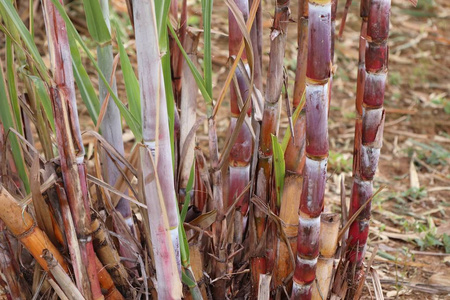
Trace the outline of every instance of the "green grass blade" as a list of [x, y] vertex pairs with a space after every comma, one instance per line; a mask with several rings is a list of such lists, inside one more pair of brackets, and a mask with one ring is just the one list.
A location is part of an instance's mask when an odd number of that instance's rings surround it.
[[168, 23], [167, 20], [168, 15], [170, 6], [170, 0], [158, 0], [160, 1], [155, 1], [155, 10], [157, 26], [159, 41], [159, 45], [161, 53], [165, 53], [165, 52], [168, 47], [167, 32], [167, 28], [166, 24]]
[[204, 36], [204, 56], [203, 60], [204, 64], [204, 72], [205, 84], [207, 92], [212, 98], [212, 66], [211, 43], [211, 18], [212, 14], [213, 0], [202, 0], [202, 8]]
[[194, 287], [196, 286], [196, 282], [189, 277], [184, 270], [182, 273], [182, 282], [188, 286], [190, 288]]
[[[87, 55], [89, 59], [98, 73], [100, 78], [104, 83], [116, 105], [117, 105], [119, 109], [121, 114], [135, 136], [137, 140], [142, 140], [142, 128], [140, 122], [133, 116], [129, 110], [119, 99], [115, 94], [110, 85], [108, 79], [104, 76], [99, 67], [94, 56], [92, 54], [75, 28], [73, 24], [64, 9], [64, 8], [58, 0], [51, 0], [57, 9], [64, 20], [66, 24], [67, 30], [78, 43], [82, 48]], [[1, 2], [6, 0], [0, 0]]]
[[183, 267], [188, 268], [190, 265], [190, 256], [188, 240], [183, 225], [179, 225], [181, 226], [178, 226], [178, 230], [180, 238], [180, 250], [181, 262], [183, 266]]
[[12, 42], [11, 38], [7, 36], [6, 39], [6, 72], [10, 101], [15, 119], [16, 124], [17, 128], [16, 129], [19, 133], [23, 134], [23, 129], [20, 110], [17, 91], [16, 82], [14, 59], [13, 49]]
[[[41, 103], [47, 118], [49, 120], [52, 131], [55, 132], [55, 125], [52, 107], [51, 100], [49, 97], [48, 91], [44, 83], [39, 77], [30, 75], [27, 75], [29, 79], [33, 82], [34, 87], [36, 91], [38, 101]], [[39, 105], [39, 103], [36, 104]]]
[[195, 161], [193, 161], [191, 169], [190, 174], [186, 188], [185, 194], [185, 198], [181, 213], [181, 222], [182, 224], [185, 220], [188, 209], [190, 204], [191, 196], [191, 192], [193, 187], [195, 175]]
[[170, 50], [171, 49], [167, 48], [166, 53], [161, 60], [164, 80], [164, 84], [166, 97], [168, 118], [169, 125], [170, 139], [171, 148], [172, 162], [173, 166], [175, 166], [175, 135], [174, 131], [175, 119], [175, 102], [172, 85], [172, 75], [170, 55]]
[[121, 39], [120, 34], [116, 29], [117, 35], [117, 41], [119, 48], [119, 53], [120, 61], [126, 92], [127, 97], [130, 111], [133, 116], [141, 123], [142, 122], [141, 117], [140, 87], [138, 80], [130, 61], [124, 46], [123, 45]]
[[100, 107], [100, 103], [93, 86], [90, 78], [82, 63], [81, 58], [76, 41], [72, 37], [69, 32], [69, 41], [72, 58], [73, 71], [76, 83], [81, 95], [82, 100], [86, 107], [91, 118], [95, 125], [97, 124], [97, 120], [99, 115]]
[[[5, 83], [3, 72], [1, 64], [0, 65], [0, 119], [3, 125], [6, 134], [10, 128], [16, 129], [15, 118], [12, 112], [11, 105], [10, 105]], [[24, 185], [26, 192], [29, 193], [30, 189], [25, 163], [23, 156], [22, 150], [15, 134], [10, 133], [8, 136], [11, 144], [13, 158], [20, 178]]]
[[277, 195], [277, 206], [280, 207], [281, 203], [281, 198], [284, 185], [285, 171], [285, 167], [284, 152], [276, 136], [272, 135], [271, 136], [272, 140], [273, 154], [273, 159], [275, 174], [275, 179]]
[[99, 0], [83, 0], [84, 9], [85, 11], [87, 24], [89, 32], [94, 40], [100, 45], [111, 42], [111, 36], [108, 28], [104, 20], [103, 15], [100, 4]]
[[[46, 66], [35, 44], [32, 36], [22, 21], [20, 17], [11, 2], [7, 0], [0, 0], [0, 7], [2, 11], [2, 15], [10, 21], [18, 32], [32, 58], [35, 62], [41, 76], [43, 76], [45, 81], [49, 80]], [[14, 43], [19, 43], [19, 41], [15, 40]]]

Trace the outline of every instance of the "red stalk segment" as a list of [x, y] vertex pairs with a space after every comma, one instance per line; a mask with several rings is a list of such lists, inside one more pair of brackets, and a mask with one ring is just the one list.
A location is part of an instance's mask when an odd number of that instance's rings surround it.
[[[361, 109], [362, 115], [360, 133], [360, 139], [355, 140], [355, 148], [359, 151], [355, 151], [354, 180], [351, 198], [350, 217], [373, 195], [373, 181], [378, 163], [382, 141], [385, 113], [383, 107], [384, 95], [388, 66], [388, 49], [387, 42], [389, 31], [390, 0], [371, 0], [369, 4], [365, 3], [364, 10], [368, 12], [367, 25], [367, 45], [365, 51], [365, 78]], [[353, 270], [356, 270], [354, 281], [350, 282], [351, 286], [356, 286], [363, 274], [362, 266], [364, 258], [369, 229], [370, 215], [370, 202], [350, 226], [349, 230], [347, 259], [350, 263], [350, 271], [349, 277], [353, 278]]]
[[[272, 168], [272, 157], [273, 153], [271, 135], [276, 135], [279, 117], [279, 100], [284, 82], [283, 75], [283, 64], [287, 35], [287, 31], [290, 17], [289, 0], [280, 0], [276, 1], [274, 20], [270, 37], [271, 38], [270, 49], [270, 56], [265, 95], [265, 101], [259, 147], [259, 161], [257, 169], [257, 177], [256, 194], [264, 200], [269, 200]], [[266, 216], [256, 209], [255, 214], [257, 218], [262, 218]], [[264, 226], [264, 222], [260, 222], [261, 226]], [[273, 198], [270, 202], [276, 203]], [[276, 206], [272, 205], [273, 209]]]
[[[289, 250], [292, 250], [292, 255], [296, 256], [298, 225], [298, 208], [300, 204], [300, 194], [299, 190], [303, 183], [303, 170], [306, 158], [305, 153], [305, 112], [303, 108], [294, 125], [294, 137], [291, 136], [285, 152], [285, 160], [286, 172], [279, 217], [283, 221], [282, 226], [290, 245], [287, 245], [279, 236], [277, 243], [276, 263], [273, 276], [273, 284], [275, 287], [282, 286], [289, 274], [293, 271], [294, 265], [290, 257]], [[298, 49], [296, 75], [294, 88], [293, 109], [296, 110], [301, 101], [305, 89], [306, 81], [306, 68], [308, 37], [308, 0], [301, 0], [298, 5]]]
[[358, 71], [357, 77], [356, 98], [355, 104], [356, 106], [357, 116], [355, 122], [355, 130], [354, 153], [353, 170], [353, 174], [356, 174], [356, 167], [359, 155], [361, 143], [362, 119], [362, 107], [364, 88], [366, 75], [365, 62], [365, 54], [367, 42], [366, 40], [367, 30], [368, 8], [368, 4], [369, 0], [361, 0], [360, 11], [361, 21], [362, 19], [361, 27], [359, 43], [359, 48]]
[[95, 267], [95, 258], [90, 231], [89, 197], [88, 192], [84, 161], [84, 151], [79, 124], [72, 67], [72, 62], [65, 23], [55, 7], [50, 0], [44, 0], [43, 5], [46, 29], [49, 40], [49, 49], [52, 59], [51, 64], [55, 85], [51, 90], [52, 102], [56, 128], [56, 137], [61, 163], [64, 184], [80, 247], [81, 261], [78, 265], [81, 269], [75, 272], [78, 287], [87, 299], [103, 299]]
[[306, 117], [306, 159], [300, 205], [298, 234], [297, 241], [297, 255], [292, 294], [292, 299], [311, 299], [311, 286], [314, 281], [317, 261], [319, 254], [320, 215], [322, 211], [326, 180], [328, 149], [328, 130], [327, 126], [328, 118], [330, 69], [331, 65], [331, 0], [309, 1], [308, 47], [305, 113]]
[[[274, 211], [278, 210], [277, 202], [271, 190], [273, 184], [272, 177], [272, 161], [273, 157], [272, 140], [271, 135], [277, 135], [279, 119], [279, 100], [284, 82], [283, 73], [283, 62], [285, 54], [285, 49], [287, 37], [287, 31], [290, 17], [289, 0], [277, 0], [275, 6], [274, 19], [270, 37], [270, 53], [266, 87], [265, 94], [265, 102], [260, 134], [258, 157], [258, 163], [256, 171], [256, 195], [261, 198], [264, 202], [269, 202], [269, 206]], [[277, 242], [275, 227], [267, 227], [266, 220], [266, 212], [261, 211], [255, 207], [255, 221], [258, 241], [260, 241], [265, 231], [268, 230], [268, 237], [265, 256], [266, 258], [256, 259], [251, 262], [261, 264], [264, 259], [267, 261], [263, 263], [267, 268], [270, 273], [275, 264], [278, 243]], [[259, 273], [254, 274], [254, 287], [257, 288], [259, 280]], [[251, 268], [256, 270], [261, 269], [265, 270], [265, 268], [253, 266]], [[261, 256], [265, 253], [257, 253], [256, 256]]]
[[[232, 205], [237, 197], [239, 196], [248, 184], [250, 179], [250, 164], [253, 151], [253, 140], [250, 129], [245, 123], [240, 129], [236, 141], [231, 150], [229, 156], [229, 181], [228, 206]], [[230, 134], [235, 130], [237, 120], [241, 112], [239, 105], [238, 99], [247, 99], [249, 89], [245, 79], [245, 75], [238, 67], [235, 72], [235, 76], [237, 80], [237, 90], [235, 85], [231, 85], [230, 98], [231, 115]], [[231, 58], [238, 54], [243, 37], [233, 13], [229, 12], [229, 54]], [[241, 214], [234, 214], [237, 219], [234, 224], [238, 226], [235, 230], [236, 242], [241, 243], [244, 230], [245, 217], [247, 214], [249, 203], [249, 193], [246, 193], [237, 203], [236, 208]], [[235, 2], [242, 13], [246, 22], [249, 13], [248, 0], [236, 0]], [[247, 66], [245, 51], [242, 56], [243, 64]], [[246, 113], [249, 116], [251, 112], [251, 107]]]

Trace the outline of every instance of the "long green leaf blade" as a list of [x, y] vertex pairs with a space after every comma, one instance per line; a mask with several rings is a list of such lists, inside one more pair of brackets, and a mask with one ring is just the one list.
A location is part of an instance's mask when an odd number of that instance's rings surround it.
[[212, 98], [212, 66], [211, 43], [211, 20], [212, 14], [213, 0], [202, 0], [202, 6], [204, 41], [204, 56], [203, 60], [204, 64], [204, 72], [205, 84], [207, 92]]
[[14, 60], [13, 47], [11, 38], [7, 36], [6, 39], [6, 60], [7, 64], [6, 66], [8, 89], [10, 98], [10, 102], [12, 107], [18, 132], [23, 134], [23, 129], [19, 104], [16, 83], [15, 69]]
[[[202, 77], [192, 61], [191, 60], [182, 46], [180, 41], [177, 36], [170, 22], [167, 23], [167, 24], [172, 36], [175, 40], [182, 53], [182, 54], [188, 65], [192, 73], [202, 95], [207, 105], [212, 105], [212, 98], [207, 91]], [[207, 115], [210, 116], [210, 115], [207, 111]], [[211, 113], [212, 115], [212, 110]]]
[[[9, 102], [9, 98], [7, 92], [3, 73], [1, 63], [0, 66], [0, 119], [3, 125], [6, 134], [10, 128], [16, 129], [14, 118], [11, 107]], [[21, 147], [15, 134], [10, 133], [8, 136], [11, 144], [13, 158], [20, 178], [24, 185], [26, 192], [29, 193], [30, 191], [29, 183], [24, 160]]]
[[72, 58], [72, 63], [75, 80], [80, 93], [82, 99], [94, 124], [96, 125], [100, 110], [100, 103], [97, 96], [88, 74], [82, 63], [81, 58], [76, 41], [72, 37], [71, 33], [68, 32], [69, 37], [69, 41]]
[[[7, 18], [12, 22], [19, 33], [21, 38], [25, 44], [31, 56], [36, 63], [39, 71], [46, 81], [48, 80], [47, 69], [44, 62], [30, 33], [22, 21], [20, 17], [14, 7], [12, 3], [8, 0], [0, 0], [0, 5], [2, 9], [2, 15]], [[17, 43], [20, 41], [14, 41]]]
[[101, 8], [99, 0], [83, 0], [85, 11], [87, 24], [89, 32], [94, 40], [99, 44], [104, 44], [111, 41], [111, 36], [108, 28], [103, 18], [103, 14]]
[[30, 80], [32, 81], [37, 94], [37, 97], [40, 102], [41, 103], [47, 118], [49, 121], [53, 132], [55, 132], [55, 125], [52, 107], [51, 100], [49, 96], [48, 91], [43, 81], [38, 77], [37, 76], [27, 75]]
[[119, 53], [120, 61], [126, 92], [127, 97], [130, 111], [133, 116], [141, 123], [141, 111], [140, 92], [140, 88], [139, 83], [126, 51], [121, 39], [119, 32], [116, 29], [117, 35], [117, 41], [119, 48]]

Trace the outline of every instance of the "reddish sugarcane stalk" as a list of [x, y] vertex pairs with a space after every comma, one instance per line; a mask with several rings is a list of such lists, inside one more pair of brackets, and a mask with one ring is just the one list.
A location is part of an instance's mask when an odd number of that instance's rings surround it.
[[331, 57], [331, 0], [310, 0], [308, 6], [309, 10], [308, 39], [308, 53], [306, 75], [306, 160], [304, 170], [304, 178], [300, 204], [296, 264], [293, 281], [292, 299], [311, 299], [311, 286], [315, 278], [315, 273], [319, 250], [320, 215], [322, 211], [326, 180], [328, 152], [328, 130], [327, 126], [328, 116], [329, 94], [328, 87], [330, 75]]
[[[366, 74], [365, 63], [365, 53], [367, 45], [367, 39], [366, 41], [369, 1], [371, 0], [361, 0], [360, 5], [360, 9], [361, 25], [359, 43], [358, 71], [357, 76], [356, 97], [355, 101], [356, 113], [355, 127], [354, 146], [354, 157], [356, 157], [360, 147], [361, 143], [362, 119], [362, 107], [364, 87]], [[353, 159], [353, 174], [356, 174], [357, 159]], [[349, 235], [347, 230], [343, 243], [343, 247], [345, 250], [346, 242], [346, 237]], [[345, 14], [342, 21], [345, 22]], [[341, 27], [342, 31], [343, 29], [342, 25]]]
[[332, 0], [331, 15], [331, 59], [332, 63], [334, 63], [335, 45], [335, 25], [337, 9], [338, 4], [338, 0]]
[[[383, 106], [388, 66], [388, 47], [387, 43], [389, 32], [389, 23], [391, 0], [371, 0], [367, 7], [368, 16], [367, 21], [367, 43], [365, 51], [365, 75], [364, 88], [361, 106], [356, 108], [361, 108], [361, 115], [362, 119], [360, 133], [360, 139], [355, 139], [355, 143], [354, 162], [354, 178], [351, 196], [350, 217], [369, 199], [373, 196], [373, 181], [378, 164], [382, 144], [385, 113]], [[351, 296], [363, 275], [363, 263], [368, 235], [371, 212], [371, 206], [369, 202], [349, 228], [349, 236], [347, 240], [347, 250], [346, 259], [350, 262], [348, 277], [350, 287], [349, 292]]]
[[[273, 184], [272, 177], [272, 163], [273, 153], [271, 136], [276, 135], [278, 130], [280, 110], [279, 101], [284, 81], [283, 74], [283, 65], [287, 35], [287, 31], [290, 17], [289, 0], [277, 0], [275, 7], [274, 19], [270, 39], [270, 49], [269, 66], [268, 70], [264, 109], [259, 142], [258, 164], [256, 170], [256, 185], [255, 192], [264, 202], [268, 202], [270, 207], [274, 211], [279, 210], [276, 198], [272, 197], [272, 192], [271, 188]], [[255, 221], [258, 241], [260, 241], [265, 231], [268, 230], [268, 238], [267, 242], [266, 253], [257, 253], [256, 255], [265, 255], [267, 260], [265, 264], [267, 271], [272, 270], [275, 264], [276, 238], [275, 227], [271, 226], [267, 227], [266, 220], [266, 212], [261, 211], [255, 207]], [[259, 280], [259, 274], [252, 274], [254, 282], [253, 284], [257, 289]], [[252, 263], [261, 263], [261, 260], [253, 260]], [[252, 269], [260, 269], [257, 266]]]
[[338, 238], [340, 222], [340, 215], [335, 213], [321, 213], [321, 224], [319, 246], [320, 257], [319, 257], [317, 265], [316, 274], [317, 279], [313, 285], [312, 298], [314, 300], [328, 299], [334, 264], [334, 259], [338, 244]]
[[80, 248], [81, 259], [80, 270], [75, 271], [78, 287], [86, 299], [103, 299], [95, 268], [95, 255], [92, 244], [92, 239], [90, 233], [90, 226], [89, 199], [84, 161], [84, 151], [79, 124], [72, 68], [72, 62], [65, 23], [51, 0], [44, 0], [43, 6], [47, 35], [49, 39], [49, 50], [52, 59], [51, 64], [55, 86], [51, 88], [52, 103], [56, 129], [56, 136], [65, 188]]
[[[276, 199], [269, 199], [271, 182], [272, 166], [272, 157], [273, 153], [271, 135], [276, 135], [278, 128], [279, 116], [280, 112], [279, 107], [279, 100], [284, 82], [283, 73], [283, 63], [290, 13], [289, 4], [290, 0], [280, 0], [276, 1], [274, 20], [270, 37], [271, 39], [269, 65], [265, 95], [265, 102], [261, 130], [259, 148], [259, 155], [257, 173], [256, 194], [262, 199], [269, 202], [271, 208], [276, 211]], [[255, 210], [258, 238], [260, 238], [265, 229], [265, 213]]]
[[[305, 112], [303, 108], [294, 125], [294, 137], [291, 136], [285, 152], [285, 162], [286, 172], [280, 212], [279, 216], [283, 221], [282, 225], [294, 256], [296, 253], [296, 248], [298, 228], [298, 209], [300, 202], [300, 196], [299, 189], [301, 189], [303, 181], [303, 170], [306, 158], [305, 153]], [[300, 0], [298, 6], [298, 43], [297, 64], [293, 98], [293, 110], [295, 111], [300, 103], [305, 90], [306, 80], [306, 71], [308, 36], [308, 0]], [[273, 275], [273, 283], [276, 287], [282, 285], [288, 276], [293, 270], [294, 266], [289, 256], [289, 251], [288, 246], [279, 236], [277, 244], [277, 260]]]
[[[155, 12], [154, 1], [136, 0], [133, 4], [139, 79], [141, 90], [143, 145], [140, 150], [141, 164], [141, 176], [140, 181], [142, 193], [148, 207], [148, 214], [153, 250], [154, 263], [158, 281], [157, 290], [159, 299], [181, 299], [181, 283], [179, 273], [181, 267], [178, 228], [178, 220], [177, 203], [175, 195], [174, 178], [171, 153], [167, 106], [162, 70], [161, 55], [159, 47]], [[169, 230], [172, 244], [168, 240]]]
[[[253, 140], [250, 129], [245, 123], [239, 130], [238, 136], [233, 146], [229, 155], [229, 179], [228, 206], [232, 205], [248, 184], [250, 179], [250, 165], [253, 148]], [[243, 74], [241, 69], [237, 68], [234, 74], [237, 80], [237, 86], [232, 84], [230, 94], [231, 119], [230, 128], [230, 135], [235, 129], [237, 120], [241, 112], [238, 100], [239, 94], [241, 99], [247, 99], [249, 88], [245, 79], [246, 74]], [[235, 237], [235, 242], [240, 243], [242, 242], [246, 222], [245, 217], [247, 213], [249, 205], [249, 192], [239, 200], [236, 209], [240, 212], [235, 214], [236, 219], [234, 223]], [[243, 37], [233, 13], [229, 11], [229, 57], [235, 57], [238, 53]], [[248, 0], [236, 0], [235, 2], [242, 13], [246, 22], [249, 13]], [[247, 65], [245, 51], [242, 56], [242, 61]], [[246, 113], [250, 117], [251, 108]]]

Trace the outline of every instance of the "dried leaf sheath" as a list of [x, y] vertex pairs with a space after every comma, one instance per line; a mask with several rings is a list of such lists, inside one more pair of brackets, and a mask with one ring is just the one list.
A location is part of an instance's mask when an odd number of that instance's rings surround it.
[[306, 121], [306, 158], [302, 191], [300, 203], [299, 222], [297, 242], [297, 254], [292, 295], [292, 299], [311, 299], [311, 286], [315, 278], [315, 273], [319, 250], [320, 215], [322, 211], [326, 180], [328, 149], [328, 130], [327, 126], [328, 118], [329, 92], [328, 84], [329, 84], [331, 60], [331, 0], [321, 1], [309, 1], [308, 48], [308, 53], [306, 74], [307, 78], [305, 95], [306, 99], [305, 107]]
[[79, 270], [75, 269], [75, 273], [77, 280], [77, 285], [85, 298], [90, 299], [103, 299], [100, 288], [95, 267], [95, 255], [90, 234], [89, 196], [87, 192], [87, 186], [84, 161], [84, 150], [79, 125], [70, 50], [65, 23], [55, 7], [51, 0], [44, 0], [43, 5], [46, 31], [49, 41], [49, 50], [51, 58], [51, 67], [55, 85], [50, 89], [56, 129], [56, 137], [60, 158], [65, 190], [74, 222], [77, 236], [80, 246], [81, 257], [75, 258], [81, 262]]
[[[354, 181], [351, 196], [350, 217], [373, 195], [373, 180], [377, 167], [382, 144], [385, 113], [383, 105], [388, 66], [388, 47], [387, 43], [389, 32], [389, 21], [391, 0], [371, 0], [367, 7], [368, 16], [367, 21], [367, 43], [365, 51], [365, 79], [361, 107], [358, 102], [356, 107], [361, 109], [361, 119], [360, 138], [354, 140], [359, 145], [355, 146], [354, 161]], [[363, 263], [368, 235], [371, 212], [370, 202], [350, 226], [347, 244], [347, 253], [346, 257], [350, 263], [350, 286], [349, 293], [352, 294], [363, 274]]]

